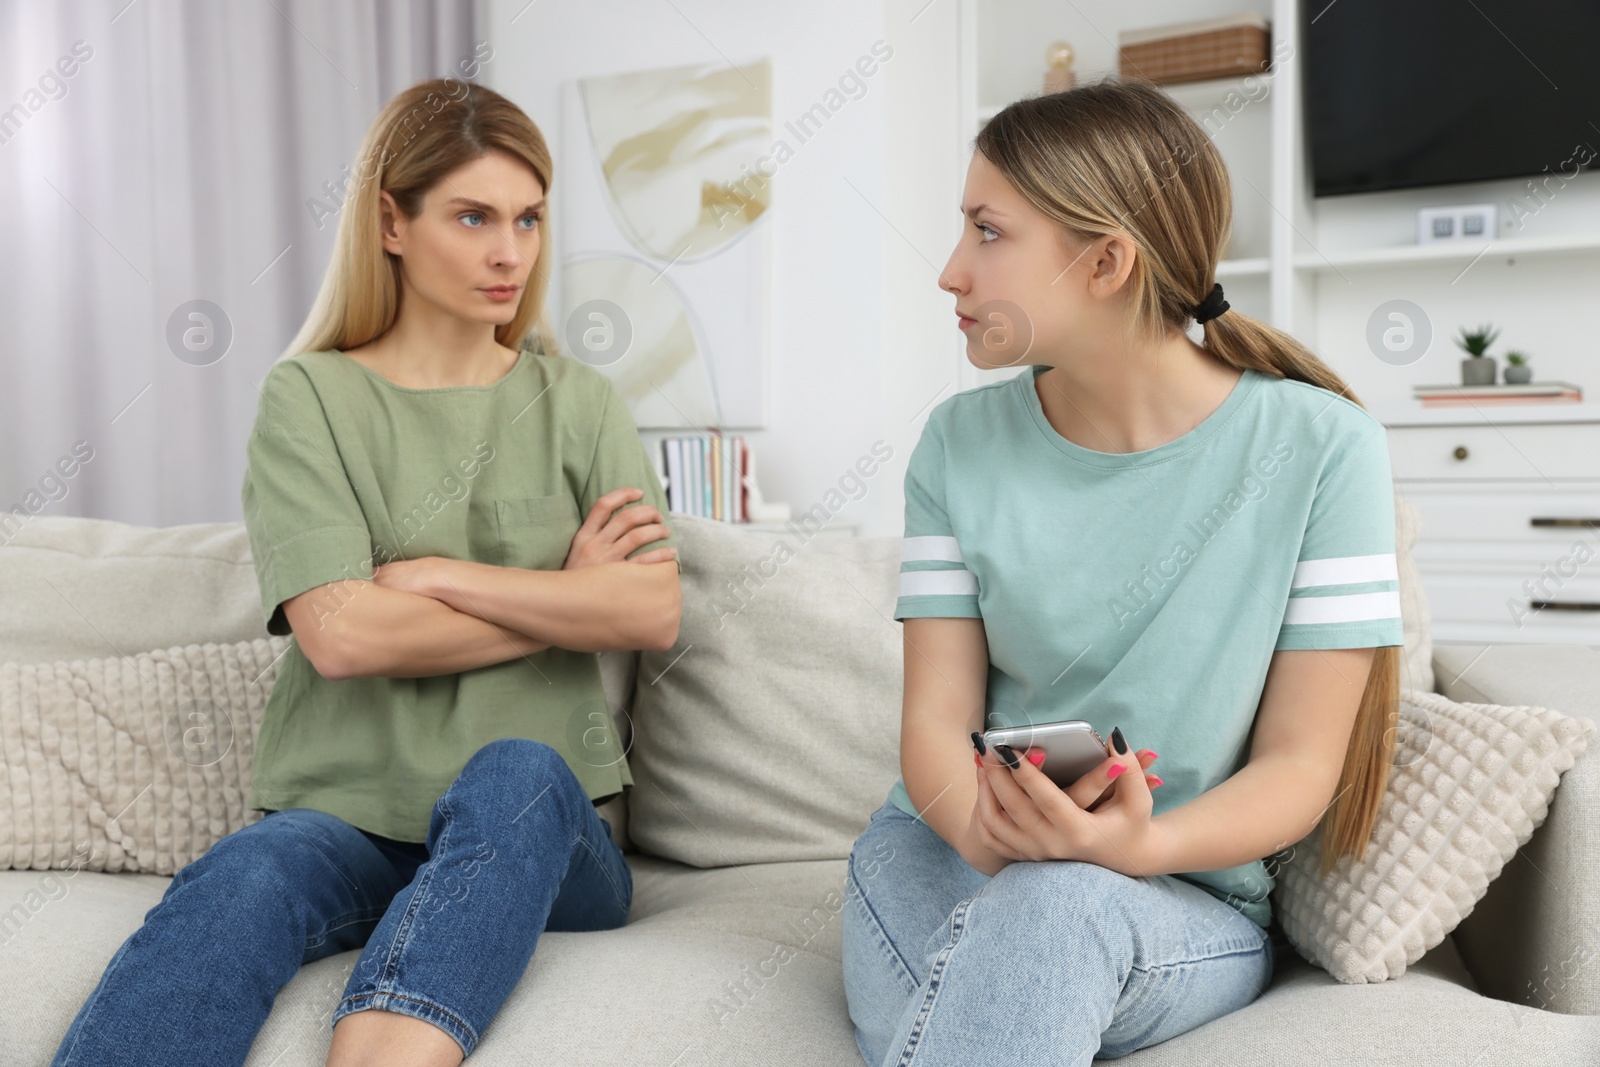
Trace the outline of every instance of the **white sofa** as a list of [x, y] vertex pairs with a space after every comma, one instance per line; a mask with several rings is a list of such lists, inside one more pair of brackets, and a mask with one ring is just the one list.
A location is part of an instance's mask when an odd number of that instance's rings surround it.
[[[896, 775], [901, 625], [891, 619], [900, 540], [816, 537], [792, 560], [772, 563], [774, 536], [673, 515], [682, 545], [685, 616], [678, 646], [667, 653], [603, 654], [608, 694], [634, 732], [636, 789], [602, 808], [629, 853], [636, 889], [628, 925], [608, 933], [544, 934], [528, 970], [471, 1059], [474, 1064], [859, 1065], [841, 982], [838, 909], [849, 845]], [[1396, 981], [1344, 986], [1282, 944], [1274, 983], [1247, 1009], [1125, 1058], [1139, 1067], [1172, 1064], [1471, 1065], [1600, 1063], [1600, 756], [1591, 751], [1564, 778], [1545, 823], [1462, 926]], [[242, 523], [150, 529], [93, 520], [38, 517], [0, 550], [0, 664], [103, 657], [180, 645], [264, 638], [256, 581]], [[162, 895], [168, 876], [78, 871], [44, 907], [17, 909], [46, 872], [5, 869], [0, 879], [0, 1065], [44, 1065], [113, 953]], [[1541, 705], [1600, 719], [1600, 654], [1586, 647], [1434, 647], [1435, 689], [1457, 700]], [[247, 1062], [254, 1067], [314, 1067], [325, 1062], [330, 1016], [358, 953], [349, 952], [306, 966], [281, 992]], [[819, 721], [814, 732], [856, 732], [846, 745], [783, 740], [805, 717], [861, 700], [847, 725]], [[745, 788], [767, 800], [721, 818], [724, 791]], [[1410, 650], [1427, 649], [1425, 627], [1409, 617]], [[764, 670], [768, 660], [810, 672], [803, 693], [799, 674]], [[668, 683], [677, 685], [675, 718], [661, 714]], [[727, 583], [760, 572], [735, 601]], [[696, 728], [726, 740], [711, 752]], [[780, 965], [769, 965], [777, 945], [791, 946]], [[755, 751], [763, 736], [783, 752]], [[642, 844], [628, 839], [630, 814]]]

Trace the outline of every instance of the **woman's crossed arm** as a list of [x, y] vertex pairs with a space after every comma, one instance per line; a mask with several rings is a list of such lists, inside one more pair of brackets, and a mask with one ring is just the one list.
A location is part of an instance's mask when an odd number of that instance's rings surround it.
[[622, 507], [642, 494], [639, 489], [623, 488], [601, 496], [576, 535], [564, 570], [538, 571], [435, 557], [399, 561], [378, 567], [372, 580], [352, 579], [325, 584], [285, 601], [284, 611], [299, 644], [320, 674], [335, 679], [371, 676], [422, 677], [459, 672], [505, 661], [556, 646], [577, 651], [666, 649], [676, 641], [681, 597], [674, 549], [659, 549], [628, 559], [626, 554], [667, 534], [654, 507]]

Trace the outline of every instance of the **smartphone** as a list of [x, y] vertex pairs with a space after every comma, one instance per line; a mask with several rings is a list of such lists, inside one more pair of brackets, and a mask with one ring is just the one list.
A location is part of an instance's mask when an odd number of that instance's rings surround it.
[[1006, 745], [1015, 750], [1021, 759], [1024, 749], [1035, 748], [1045, 751], [1045, 760], [1039, 767], [1051, 780], [1064, 789], [1108, 758], [1107, 744], [1086, 720], [1067, 720], [1055, 722], [987, 729], [982, 735], [986, 746]]

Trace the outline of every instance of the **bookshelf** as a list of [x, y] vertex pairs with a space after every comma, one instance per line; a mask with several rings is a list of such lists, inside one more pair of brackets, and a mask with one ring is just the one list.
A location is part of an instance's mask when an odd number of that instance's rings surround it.
[[749, 522], [744, 476], [754, 468], [752, 450], [745, 434], [711, 428], [694, 431], [662, 431], [645, 444], [667, 496], [670, 511], [742, 525]]

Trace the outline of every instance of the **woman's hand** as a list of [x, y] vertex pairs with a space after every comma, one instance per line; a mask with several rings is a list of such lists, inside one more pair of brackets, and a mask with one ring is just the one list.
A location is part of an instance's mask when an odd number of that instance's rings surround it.
[[1022, 860], [1078, 859], [1137, 877], [1156, 867], [1159, 842], [1151, 821], [1151, 788], [1161, 780], [1143, 772], [1156, 756], [1147, 750], [1120, 756], [1108, 745], [1108, 759], [1063, 790], [1025, 756], [1043, 752], [1029, 748], [1013, 770], [994, 752], [977, 756], [978, 794], [969, 829], [970, 838], [997, 858], [991, 876], [1010, 862]]
[[629, 559], [628, 553], [647, 543], [665, 538], [670, 534], [659, 511], [652, 506], [623, 507], [628, 503], [641, 499], [644, 494], [643, 489], [623, 487], [601, 496], [575, 535], [562, 569], [567, 570], [611, 562], [656, 563], [676, 558], [676, 549], [671, 547], [656, 549]]

